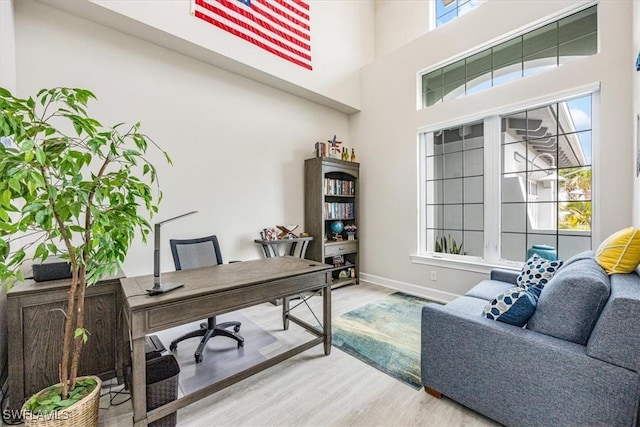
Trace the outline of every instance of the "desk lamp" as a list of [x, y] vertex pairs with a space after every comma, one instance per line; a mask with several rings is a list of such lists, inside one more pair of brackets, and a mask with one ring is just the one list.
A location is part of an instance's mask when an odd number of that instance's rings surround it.
[[196, 213], [198, 211], [191, 211], [162, 221], [155, 224], [154, 229], [154, 287], [146, 290], [146, 292], [151, 296], [165, 293], [178, 288], [184, 286], [184, 283], [161, 283], [160, 258], [160, 233], [162, 224]]

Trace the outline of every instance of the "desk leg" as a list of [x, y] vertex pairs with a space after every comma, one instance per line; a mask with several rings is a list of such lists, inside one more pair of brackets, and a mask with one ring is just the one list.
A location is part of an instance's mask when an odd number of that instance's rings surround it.
[[134, 426], [147, 426], [146, 401], [146, 373], [145, 350], [145, 340], [143, 336], [142, 338], [133, 339], [132, 346], [133, 353], [132, 360], [132, 388], [131, 392], [134, 417], [133, 416]]
[[324, 334], [325, 338], [324, 345], [324, 349], [325, 355], [329, 355], [331, 351], [332, 336], [331, 325], [331, 286], [330, 284], [323, 289], [323, 312]]
[[289, 326], [289, 318], [288, 318], [290, 307], [290, 302], [289, 297], [283, 297], [282, 300], [282, 312], [283, 328], [284, 330], [288, 330]]

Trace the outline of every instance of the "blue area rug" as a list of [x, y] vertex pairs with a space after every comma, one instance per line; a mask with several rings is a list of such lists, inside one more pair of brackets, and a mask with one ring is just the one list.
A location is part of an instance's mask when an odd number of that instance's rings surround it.
[[333, 346], [353, 356], [387, 374], [417, 389], [421, 388], [420, 369], [420, 346], [421, 308], [430, 301], [399, 292], [397, 292], [381, 300], [371, 303], [349, 312], [332, 320]]

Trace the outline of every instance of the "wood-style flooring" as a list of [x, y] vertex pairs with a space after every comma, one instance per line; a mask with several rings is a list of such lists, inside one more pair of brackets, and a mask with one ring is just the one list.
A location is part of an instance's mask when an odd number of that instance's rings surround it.
[[[178, 426], [190, 427], [295, 426], [471, 426], [497, 426], [494, 422], [446, 398], [437, 399], [425, 393], [423, 389], [417, 390], [334, 348], [328, 357], [324, 356], [323, 347], [318, 346], [178, 411]], [[282, 331], [281, 308], [270, 304], [263, 304], [240, 311], [242, 316], [277, 338], [276, 342], [266, 341], [259, 351], [265, 358], [308, 339], [312, 335], [293, 324], [289, 331]], [[332, 318], [338, 316], [353, 309], [391, 294], [395, 290], [364, 283], [333, 290]], [[99, 426], [130, 426], [132, 422], [131, 402], [109, 407], [109, 397], [104, 388], [99, 420]], [[183, 377], [194, 376], [193, 354], [198, 339], [190, 339], [179, 344], [178, 353]], [[314, 318], [302, 304], [294, 310], [297, 316], [312, 323]], [[181, 331], [163, 331], [162, 339], [167, 347], [171, 336], [178, 337]], [[317, 296], [310, 299], [309, 304], [321, 315], [321, 297]], [[203, 365], [210, 361], [219, 343], [214, 343], [204, 357]], [[215, 338], [235, 349], [234, 344], [225, 338]], [[125, 396], [114, 397], [114, 402], [124, 401]], [[122, 388], [114, 385], [115, 390]]]

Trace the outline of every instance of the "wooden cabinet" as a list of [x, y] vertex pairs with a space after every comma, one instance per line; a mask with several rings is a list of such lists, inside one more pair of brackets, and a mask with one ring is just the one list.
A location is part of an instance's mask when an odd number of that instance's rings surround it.
[[358, 229], [359, 205], [359, 163], [323, 157], [319, 157], [305, 160], [305, 230], [314, 237], [307, 251], [307, 258], [334, 265], [333, 276], [333, 286], [335, 287], [358, 282], [359, 272], [359, 250], [360, 234]]
[[[27, 398], [43, 388], [59, 382], [59, 364], [61, 360], [61, 347], [64, 323], [64, 316], [60, 309], [66, 307], [70, 279], [43, 282], [37, 282], [30, 280], [15, 285], [7, 295], [8, 351], [10, 407], [19, 408]], [[81, 354], [79, 375], [96, 375], [104, 379], [116, 377], [120, 360], [119, 335], [120, 287], [119, 278], [110, 278], [88, 288], [85, 301], [85, 327], [91, 334]]]

